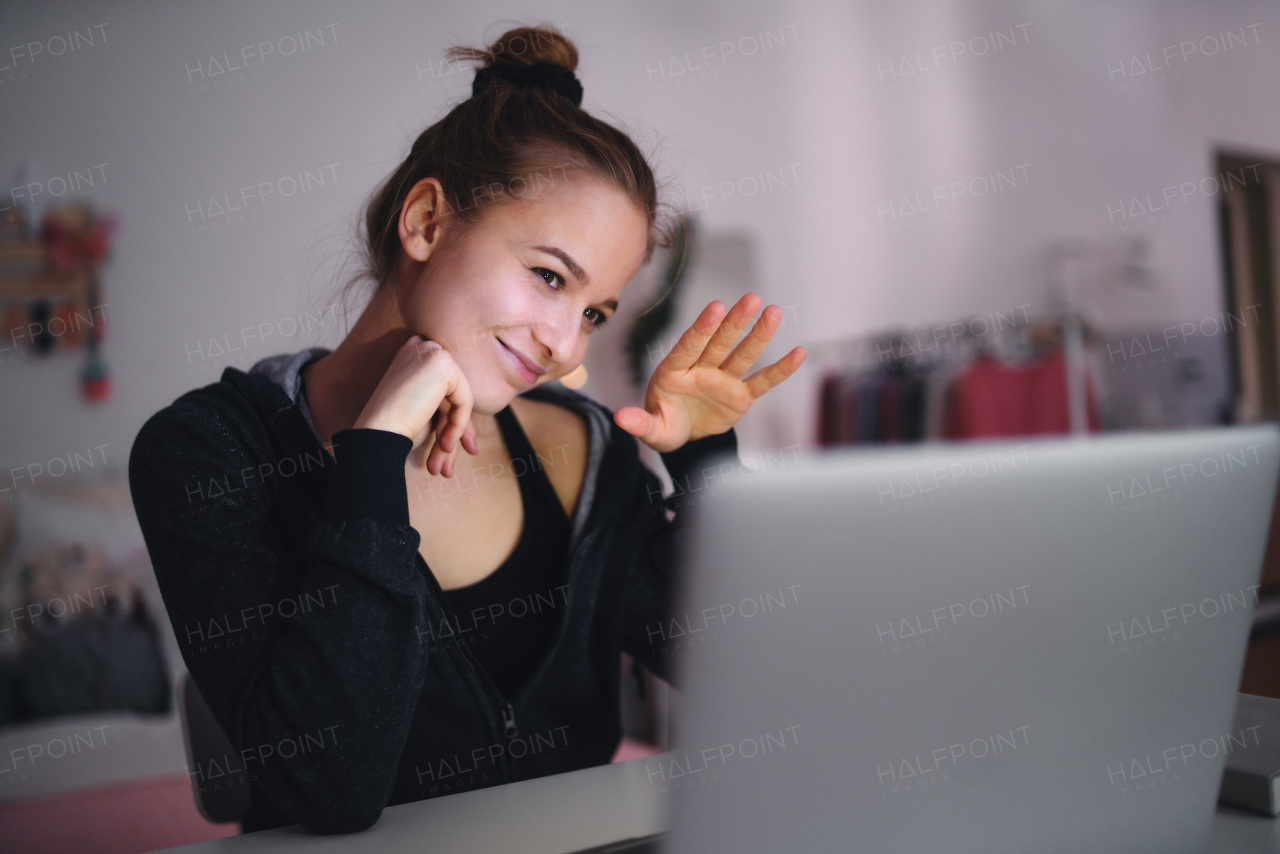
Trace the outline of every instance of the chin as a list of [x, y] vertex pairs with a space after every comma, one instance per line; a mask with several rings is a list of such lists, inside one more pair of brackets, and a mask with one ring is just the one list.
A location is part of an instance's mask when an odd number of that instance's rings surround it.
[[485, 415], [494, 415], [506, 407], [522, 391], [513, 387], [508, 383], [499, 381], [486, 388], [482, 389], [473, 387], [473, 412]]
[[513, 394], [501, 399], [490, 397], [483, 399], [477, 398], [473, 404], [472, 413], [481, 415], [490, 416], [495, 415], [507, 406], [517, 396]]

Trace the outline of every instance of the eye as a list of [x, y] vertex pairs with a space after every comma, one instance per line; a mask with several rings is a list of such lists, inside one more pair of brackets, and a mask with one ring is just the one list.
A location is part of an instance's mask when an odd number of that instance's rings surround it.
[[[540, 277], [546, 284], [551, 285], [557, 291], [563, 289], [567, 284], [565, 278], [560, 274], [550, 269], [539, 267], [534, 267], [530, 270]], [[558, 282], [558, 286], [554, 286], [556, 282]]]
[[608, 317], [598, 310], [593, 308], [587, 308], [586, 312], [594, 314], [594, 319], [591, 321], [593, 329], [598, 329], [604, 326], [608, 322]]
[[[531, 267], [531, 271], [558, 292], [566, 288], [567, 284], [564, 276], [548, 268], [540, 267]], [[584, 316], [589, 316], [592, 330], [604, 327], [608, 318], [603, 312], [593, 308], [589, 308], [584, 311]]]

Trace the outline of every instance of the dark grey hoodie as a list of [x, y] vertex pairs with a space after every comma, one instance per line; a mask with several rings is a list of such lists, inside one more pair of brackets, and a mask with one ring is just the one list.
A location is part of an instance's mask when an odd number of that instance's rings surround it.
[[295, 822], [322, 833], [354, 832], [372, 826], [385, 806], [607, 763], [620, 743], [620, 651], [625, 651], [665, 680], [672, 678], [661, 627], [671, 619], [682, 497], [726, 456], [738, 463], [734, 430], [689, 443], [661, 457], [678, 488], [665, 498], [660, 479], [640, 461], [637, 440], [614, 424], [609, 409], [557, 383], [536, 387], [525, 396], [557, 403], [584, 415], [590, 430], [585, 481], [572, 517], [568, 581], [554, 643], [518, 696], [503, 697], [464, 645], [439, 642], [458, 617], [448, 612], [439, 585], [418, 554], [420, 536], [409, 524], [404, 462], [412, 444], [405, 435], [369, 428], [335, 432], [333, 459], [320, 446], [300, 391], [300, 368], [328, 350], [314, 348], [259, 361], [248, 373], [227, 367], [218, 382], [189, 392], [147, 420], [134, 442], [128, 466], [132, 498], [168, 612], [191, 676], [238, 753], [191, 771], [203, 786], [249, 785], [252, 803], [241, 824], [246, 832]]

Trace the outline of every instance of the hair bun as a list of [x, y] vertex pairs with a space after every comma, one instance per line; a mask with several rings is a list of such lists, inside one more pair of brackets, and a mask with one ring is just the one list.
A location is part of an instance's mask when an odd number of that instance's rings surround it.
[[478, 96], [498, 78], [515, 85], [546, 88], [558, 92], [573, 101], [575, 105], [581, 106], [583, 90], [580, 82], [573, 72], [562, 66], [546, 64], [528, 66], [495, 65], [478, 70], [472, 83], [472, 97]]
[[507, 32], [486, 49], [455, 47], [447, 52], [449, 60], [473, 60], [481, 65], [473, 82], [472, 95], [477, 97], [497, 79], [519, 86], [546, 88], [560, 93], [580, 106], [582, 98], [582, 87], [574, 72], [578, 63], [578, 52], [572, 41], [551, 27], [520, 27]]
[[520, 27], [507, 32], [486, 49], [460, 46], [451, 47], [445, 55], [451, 60], [471, 60], [483, 67], [549, 65], [560, 66], [572, 72], [576, 70], [578, 62], [578, 52], [573, 42], [558, 31], [549, 27]]

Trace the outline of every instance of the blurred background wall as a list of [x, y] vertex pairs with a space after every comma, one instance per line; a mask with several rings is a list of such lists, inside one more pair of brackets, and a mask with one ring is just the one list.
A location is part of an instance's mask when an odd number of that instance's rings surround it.
[[[562, 28], [580, 46], [586, 108], [617, 119], [647, 147], [668, 184], [667, 200], [695, 212], [706, 236], [733, 232], [750, 238], [750, 280], [715, 295], [730, 300], [750, 287], [784, 308], [784, 325], [765, 355], [776, 359], [793, 347], [900, 324], [913, 328], [1047, 304], [1046, 250], [1063, 237], [1099, 241], [1144, 234], [1151, 287], [1107, 302], [1108, 320], [1158, 326], [1218, 315], [1223, 305], [1213, 182], [1215, 146], [1266, 153], [1280, 150], [1280, 114], [1268, 107], [1280, 68], [1280, 9], [1267, 2], [1186, 2], [714, 3], [402, 3], [380, 0], [359, 5], [330, 2], [201, 5], [148, 3], [6, 4], [0, 18], [9, 67], [0, 72], [0, 176], [12, 176], [4, 193], [49, 198], [74, 183], [98, 206], [122, 214], [101, 294], [109, 326], [103, 350], [114, 384], [109, 402], [87, 405], [76, 392], [83, 358], [0, 358], [2, 461], [8, 468], [99, 447], [108, 464], [122, 466], [141, 420], [189, 388], [216, 381], [223, 367], [316, 343], [335, 345], [345, 328], [335, 298], [339, 266], [365, 195], [395, 166], [416, 134], [469, 92], [471, 70], [442, 62], [448, 45], [486, 43], [515, 22], [546, 22]], [[741, 427], [745, 447], [768, 447], [812, 440], [815, 363], [764, 399]], [[272, 186], [223, 217], [211, 202], [260, 183]], [[1156, 213], [1131, 204], [1188, 184]], [[95, 40], [52, 56], [72, 30]]]

